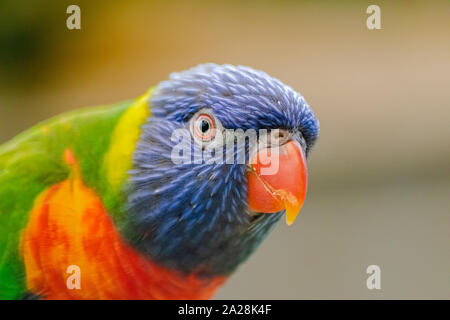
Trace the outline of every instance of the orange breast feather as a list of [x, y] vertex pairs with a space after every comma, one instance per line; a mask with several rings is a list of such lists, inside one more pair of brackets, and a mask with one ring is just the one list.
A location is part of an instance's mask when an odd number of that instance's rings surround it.
[[[25, 265], [27, 286], [29, 291], [48, 299], [206, 299], [211, 297], [215, 291], [225, 280], [221, 277], [207, 280], [199, 278], [194, 275], [183, 276], [174, 271], [158, 265], [137, 253], [121, 239], [97, 195], [83, 184], [77, 163], [71, 152], [66, 150], [65, 161], [72, 166], [71, 176], [66, 180], [49, 188], [38, 197], [30, 216], [29, 222], [22, 236], [22, 249]], [[79, 276], [79, 287], [68, 286], [69, 277]], [[80, 273], [74, 274], [69, 266], [74, 266]]]

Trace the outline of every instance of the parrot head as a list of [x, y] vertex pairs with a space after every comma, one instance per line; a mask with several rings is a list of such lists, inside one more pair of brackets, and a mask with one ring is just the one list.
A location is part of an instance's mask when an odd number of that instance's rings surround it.
[[186, 274], [196, 273], [207, 276], [228, 275], [249, 256], [284, 214], [288, 225], [292, 224], [305, 199], [307, 182], [306, 159], [318, 135], [319, 123], [303, 97], [288, 86], [262, 72], [243, 66], [204, 64], [183, 72], [172, 74], [169, 80], [160, 83], [154, 90], [149, 100], [152, 115], [144, 125], [133, 158], [133, 164], [128, 185], [127, 208], [129, 215], [125, 228], [125, 233], [136, 248], [156, 262]]

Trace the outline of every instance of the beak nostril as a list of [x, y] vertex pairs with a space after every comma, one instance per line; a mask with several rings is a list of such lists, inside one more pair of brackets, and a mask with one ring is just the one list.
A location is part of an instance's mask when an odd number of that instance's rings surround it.
[[285, 141], [288, 137], [289, 136], [288, 132], [287, 132], [283, 130], [274, 130], [274, 132], [272, 132], [272, 138], [276, 141], [280, 142]]

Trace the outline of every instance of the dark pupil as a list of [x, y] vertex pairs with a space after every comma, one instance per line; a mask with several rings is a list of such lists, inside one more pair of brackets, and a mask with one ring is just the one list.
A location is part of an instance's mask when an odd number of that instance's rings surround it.
[[210, 125], [208, 121], [204, 120], [202, 120], [200, 124], [200, 129], [202, 133], [205, 133], [209, 131], [210, 127]]

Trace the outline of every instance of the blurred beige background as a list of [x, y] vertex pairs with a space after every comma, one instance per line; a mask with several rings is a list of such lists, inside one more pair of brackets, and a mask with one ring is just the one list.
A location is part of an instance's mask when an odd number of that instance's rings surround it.
[[[7, 0], [0, 7], [0, 143], [39, 121], [61, 112], [83, 106], [110, 103], [135, 97], [170, 74], [204, 62], [241, 64], [264, 70], [300, 91], [315, 111], [321, 123], [320, 138], [309, 160], [309, 191], [305, 206], [292, 228], [281, 224], [217, 294], [216, 298], [333, 299], [450, 298], [450, 1], [399, 1], [394, 4], [383, 1], [226, 1], [196, 1], [189, 3], [178, 1], [124, 1], [120, 2], [54, 1], [47, 0], [14, 2]], [[76, 3], [81, 6], [82, 27], [81, 31], [68, 31], [65, 25], [67, 5]], [[378, 4], [381, 8], [382, 30], [369, 31], [365, 26], [368, 4]], [[381, 290], [367, 290], [366, 285], [366, 267], [372, 264], [381, 266]]]

